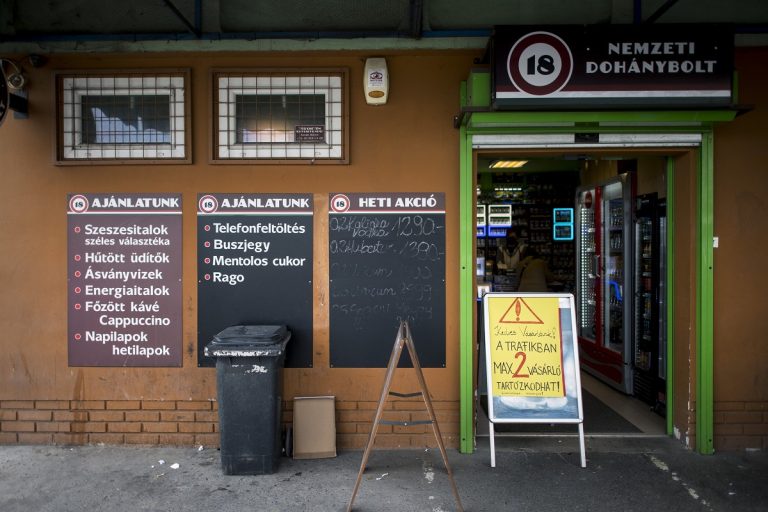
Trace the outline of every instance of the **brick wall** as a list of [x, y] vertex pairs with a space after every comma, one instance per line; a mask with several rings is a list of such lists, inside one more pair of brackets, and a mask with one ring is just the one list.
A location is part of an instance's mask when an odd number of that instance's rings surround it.
[[[362, 450], [367, 443], [378, 402], [368, 401], [337, 401], [335, 405], [336, 415], [337, 449], [342, 450]], [[388, 449], [437, 447], [431, 425], [420, 424], [404, 426], [392, 425], [379, 425], [374, 447]], [[444, 445], [451, 448], [459, 448], [459, 403], [447, 401], [432, 401]], [[412, 400], [388, 400], [381, 419], [396, 421], [428, 421], [429, 416], [423, 401], [419, 398]], [[292, 401], [288, 401], [284, 404], [283, 423], [288, 424], [292, 422]]]
[[[184, 446], [219, 446], [217, 407], [216, 401], [190, 401], [32, 400], [26, 401], [0, 401], [0, 444], [110, 444], [138, 444]], [[336, 402], [337, 445], [339, 449], [359, 449], [365, 446], [378, 402]], [[403, 448], [436, 446], [430, 425], [395, 426], [381, 425], [378, 430], [376, 446], [382, 448]], [[458, 447], [458, 434], [459, 415], [457, 402], [432, 402], [444, 442], [447, 447]], [[384, 419], [403, 421], [428, 420], [428, 415], [422, 401], [418, 400], [387, 401]], [[292, 400], [284, 403], [282, 422], [292, 422]]]
[[[339, 449], [363, 449], [367, 441], [378, 402], [336, 402], [336, 424]], [[387, 425], [380, 425], [377, 431], [375, 447], [383, 448], [410, 448], [435, 447], [436, 443], [431, 425], [411, 425], [407, 426]], [[459, 402], [443, 402], [433, 401], [432, 403], [444, 444], [448, 447], [457, 448], [459, 444]], [[387, 402], [382, 419], [396, 421], [424, 421], [430, 419], [422, 399], [413, 400], [393, 400]]]
[[[217, 406], [216, 401], [126, 401], [94, 400], [90, 401], [60, 400], [12, 401], [0, 401], [0, 444], [152, 444], [178, 446], [219, 446]], [[714, 419], [715, 447], [716, 451], [738, 451], [751, 448], [768, 450], [768, 402], [716, 402]], [[377, 402], [336, 402], [337, 445], [339, 449], [362, 449], [367, 441]], [[376, 448], [404, 448], [435, 447], [435, 440], [429, 425], [396, 426], [380, 425], [376, 440]], [[459, 445], [459, 417], [458, 402], [433, 402], [445, 446], [455, 448]], [[409, 421], [428, 420], [422, 400], [392, 400], [387, 402], [383, 419]], [[289, 424], [292, 420], [292, 400], [284, 403], [283, 422]]]
[[714, 402], [714, 443], [716, 451], [738, 451], [750, 448], [757, 449], [768, 449], [768, 402]]
[[74, 401], [0, 401], [0, 444], [128, 444], [193, 445], [217, 446], [219, 442], [216, 403], [209, 401], [112, 401], [108, 400]]

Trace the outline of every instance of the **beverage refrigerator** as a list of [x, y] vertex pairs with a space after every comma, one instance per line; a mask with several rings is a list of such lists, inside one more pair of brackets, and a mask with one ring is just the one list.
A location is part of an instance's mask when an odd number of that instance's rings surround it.
[[632, 344], [633, 316], [633, 257], [634, 235], [632, 227], [633, 213], [633, 180], [631, 174], [623, 174], [599, 185], [578, 188], [576, 200], [576, 298], [578, 339], [582, 369], [611, 386], [627, 394], [633, 394], [633, 357]]
[[658, 200], [657, 193], [641, 195], [636, 198], [634, 229], [635, 234], [634, 261], [635, 276], [634, 283], [635, 288], [633, 385], [633, 395], [650, 405], [657, 412], [663, 415], [666, 410], [666, 306], [665, 302], [666, 248], [666, 215], [665, 200]]

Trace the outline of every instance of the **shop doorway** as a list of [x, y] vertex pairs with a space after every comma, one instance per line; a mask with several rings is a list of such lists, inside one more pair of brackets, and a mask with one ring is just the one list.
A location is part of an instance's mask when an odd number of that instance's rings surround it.
[[518, 158], [581, 155], [606, 157], [659, 156], [667, 160], [667, 284], [668, 347], [673, 349], [668, 358], [667, 384], [675, 392], [667, 394], [666, 433], [702, 454], [714, 453], [714, 222], [714, 124], [734, 120], [736, 110], [653, 111], [580, 111], [576, 112], [488, 111], [476, 108], [491, 104], [473, 92], [483, 89], [485, 75], [479, 74], [471, 89], [467, 83], [467, 108], [455, 120], [460, 132], [459, 159], [459, 210], [460, 218], [459, 247], [460, 427], [462, 452], [469, 453], [474, 450], [477, 354], [476, 309], [476, 176], [478, 159], [491, 154]]
[[[668, 289], [667, 204], [670, 157], [662, 152], [622, 152], [566, 153], [552, 151], [534, 154], [513, 153], [505, 151], [477, 151], [476, 156], [476, 228], [475, 239], [477, 298], [487, 291], [545, 291], [571, 293], [576, 297], [586, 434], [594, 436], [659, 436], [668, 434], [667, 416], [671, 414], [668, 376], [670, 361], [666, 298]], [[476, 319], [478, 346], [476, 423], [478, 436], [487, 435], [481, 304], [479, 300]], [[496, 429], [500, 435], [539, 435], [573, 430], [566, 426], [504, 425]], [[528, 275], [534, 270], [542, 276], [535, 280]], [[543, 261], [543, 266], [529, 264], [537, 260]]]

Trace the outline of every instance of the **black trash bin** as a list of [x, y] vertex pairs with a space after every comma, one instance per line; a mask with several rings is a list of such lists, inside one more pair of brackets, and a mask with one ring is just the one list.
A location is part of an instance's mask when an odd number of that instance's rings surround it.
[[282, 368], [285, 356], [285, 349], [291, 335], [285, 325], [241, 325], [227, 328], [217, 334], [205, 348], [205, 355], [216, 358], [221, 460], [223, 472], [228, 475], [243, 475], [268, 474], [276, 471], [281, 453], [281, 438]]

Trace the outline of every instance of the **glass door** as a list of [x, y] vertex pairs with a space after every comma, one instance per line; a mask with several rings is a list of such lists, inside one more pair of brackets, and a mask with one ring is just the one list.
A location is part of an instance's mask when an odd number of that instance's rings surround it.
[[667, 290], [667, 246], [666, 242], [667, 238], [666, 200], [661, 200], [659, 206], [659, 244], [658, 312], [658, 356], [657, 403], [654, 410], [663, 415], [667, 413], [667, 369], [668, 353], [667, 348], [668, 344], [667, 331], [667, 304], [666, 300]]
[[580, 355], [583, 369], [610, 385], [626, 393], [631, 393], [632, 386], [631, 371], [631, 322], [632, 286], [630, 270], [632, 266], [631, 249], [633, 245], [631, 224], [632, 206], [632, 182], [629, 175], [624, 174], [601, 185], [579, 189], [576, 197], [577, 221], [577, 307]]
[[601, 281], [603, 318], [603, 347], [616, 355], [610, 359], [616, 362], [614, 385], [626, 393], [632, 393], [631, 363], [632, 359], [631, 343], [633, 294], [632, 293], [633, 284], [631, 278], [633, 237], [632, 232], [632, 202], [631, 181], [627, 175], [622, 175], [618, 179], [604, 185], [602, 193], [603, 211], [601, 222], [602, 237], [607, 242], [603, 244], [600, 261], [604, 262]]
[[653, 193], [637, 197], [634, 230], [635, 245], [634, 250], [634, 278], [635, 296], [633, 341], [634, 361], [633, 394], [650, 405], [655, 405], [657, 397], [656, 384], [658, 354], [658, 239], [657, 195]]
[[577, 267], [576, 285], [578, 324], [578, 334], [580, 338], [597, 343], [599, 330], [598, 299], [598, 279], [599, 257], [596, 249], [598, 245], [596, 223], [596, 209], [599, 209], [595, 201], [596, 191], [595, 187], [578, 191], [576, 205], [576, 237]]
[[602, 258], [605, 263], [605, 278], [601, 283], [604, 301], [603, 308], [606, 313], [604, 332], [605, 346], [616, 352], [621, 353], [625, 342], [624, 335], [623, 313], [624, 305], [624, 268], [625, 264], [624, 251], [625, 246], [624, 237], [624, 206], [620, 184], [616, 183], [605, 187], [604, 196], [606, 216], [603, 220], [603, 229], [608, 243], [603, 247], [604, 252]]
[[666, 230], [663, 214], [663, 207], [655, 193], [636, 197], [634, 269], [635, 302], [634, 325], [634, 371], [633, 394], [651, 406], [662, 415], [666, 412], [666, 324], [665, 285], [664, 281], [666, 252], [665, 244]]

